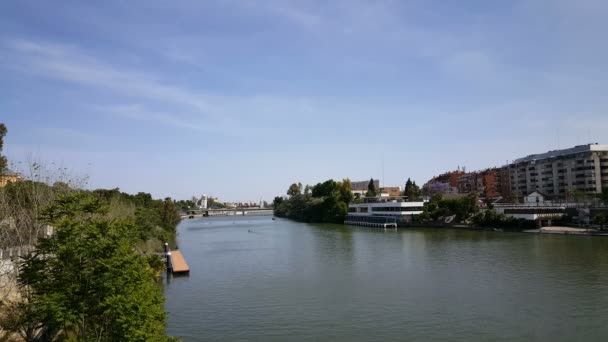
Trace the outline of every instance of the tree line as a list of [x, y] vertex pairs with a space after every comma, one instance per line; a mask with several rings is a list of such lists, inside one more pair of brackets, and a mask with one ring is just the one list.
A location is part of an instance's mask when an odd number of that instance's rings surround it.
[[[101, 189], [90, 191], [79, 189], [76, 182], [62, 175], [52, 174], [40, 164], [35, 163], [30, 166], [29, 179], [8, 184], [0, 189], [0, 247], [32, 246], [31, 252], [14, 261], [15, 268], [4, 262], [0, 274], [0, 284], [9, 284], [0, 288], [0, 340], [51, 341], [161, 341], [174, 340], [165, 334], [164, 296], [158, 282], [159, 273], [163, 268], [162, 260], [152, 252], [161, 251], [164, 240], [174, 244], [176, 226], [180, 220], [179, 212], [172, 198], [154, 199], [149, 193], [127, 194], [117, 189]], [[0, 177], [7, 168], [6, 157], [0, 156]], [[0, 149], [7, 128], [0, 124]], [[46, 235], [50, 226], [54, 234]]]
[[320, 223], [343, 223], [348, 210], [348, 205], [353, 199], [353, 195], [351, 191], [351, 183], [349, 179], [344, 179], [340, 183], [331, 179], [324, 182], [311, 186], [307, 185], [303, 188], [301, 183], [295, 183], [290, 186], [287, 191], [288, 197], [275, 197], [273, 202], [274, 214], [279, 217], [284, 217], [303, 222]]

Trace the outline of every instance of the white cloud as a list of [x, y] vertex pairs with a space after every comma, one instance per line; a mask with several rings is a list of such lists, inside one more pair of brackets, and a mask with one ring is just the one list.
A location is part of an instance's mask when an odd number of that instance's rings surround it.
[[98, 112], [120, 115], [124, 119], [152, 122], [158, 124], [179, 129], [185, 129], [202, 132], [214, 132], [229, 136], [247, 136], [262, 134], [271, 130], [270, 123], [276, 127], [282, 125], [290, 114], [315, 113], [306, 99], [274, 96], [261, 94], [246, 96], [214, 95], [201, 93], [182, 86], [168, 84], [161, 81], [161, 76], [148, 72], [139, 72], [129, 68], [103, 62], [80, 49], [65, 45], [17, 39], [5, 41], [6, 45], [13, 53], [12, 66], [23, 72], [112, 92], [116, 99], [110, 104], [93, 104], [88, 107]]
[[214, 110], [204, 98], [203, 94], [195, 93], [183, 88], [160, 81], [157, 76], [146, 73], [139, 73], [104, 63], [95, 58], [88, 55], [77, 49], [63, 45], [44, 42], [37, 42], [25, 40], [9, 40], [8, 47], [17, 53], [17, 66], [24, 68], [24, 71], [39, 74], [51, 78], [91, 86], [114, 92], [122, 95], [142, 97], [155, 101], [168, 102], [178, 105], [191, 107], [205, 113]]

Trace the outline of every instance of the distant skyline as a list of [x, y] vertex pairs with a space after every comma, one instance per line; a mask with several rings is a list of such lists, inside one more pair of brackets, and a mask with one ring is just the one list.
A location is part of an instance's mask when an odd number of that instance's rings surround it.
[[608, 47], [604, 42], [608, 26], [608, 4], [604, 1], [529, 0], [525, 1], [279, 1], [100, 1], [1, 1], [0, 7], [0, 121], [8, 126], [4, 152], [12, 162], [34, 159], [66, 167], [71, 173], [88, 176], [88, 188], [118, 188], [127, 192], [149, 191], [156, 197], [186, 199], [206, 193], [227, 201], [272, 201], [273, 196], [284, 195], [290, 183], [313, 184], [330, 178], [358, 180], [383, 177], [386, 186], [402, 186], [409, 177], [421, 185], [434, 175], [464, 166], [469, 170], [498, 166], [522, 156], [593, 142], [608, 144]]

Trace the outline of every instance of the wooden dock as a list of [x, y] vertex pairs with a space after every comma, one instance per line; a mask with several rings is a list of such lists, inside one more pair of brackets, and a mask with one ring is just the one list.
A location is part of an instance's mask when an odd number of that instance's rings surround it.
[[172, 273], [176, 274], [185, 274], [190, 272], [189, 267], [184, 258], [181, 252], [177, 250], [173, 251], [171, 251], [171, 259]]

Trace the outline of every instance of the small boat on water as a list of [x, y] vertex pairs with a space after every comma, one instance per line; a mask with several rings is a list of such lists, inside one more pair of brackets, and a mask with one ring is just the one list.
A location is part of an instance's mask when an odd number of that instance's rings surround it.
[[272, 220], [275, 220], [277, 218], [273, 217], [272, 216]]

